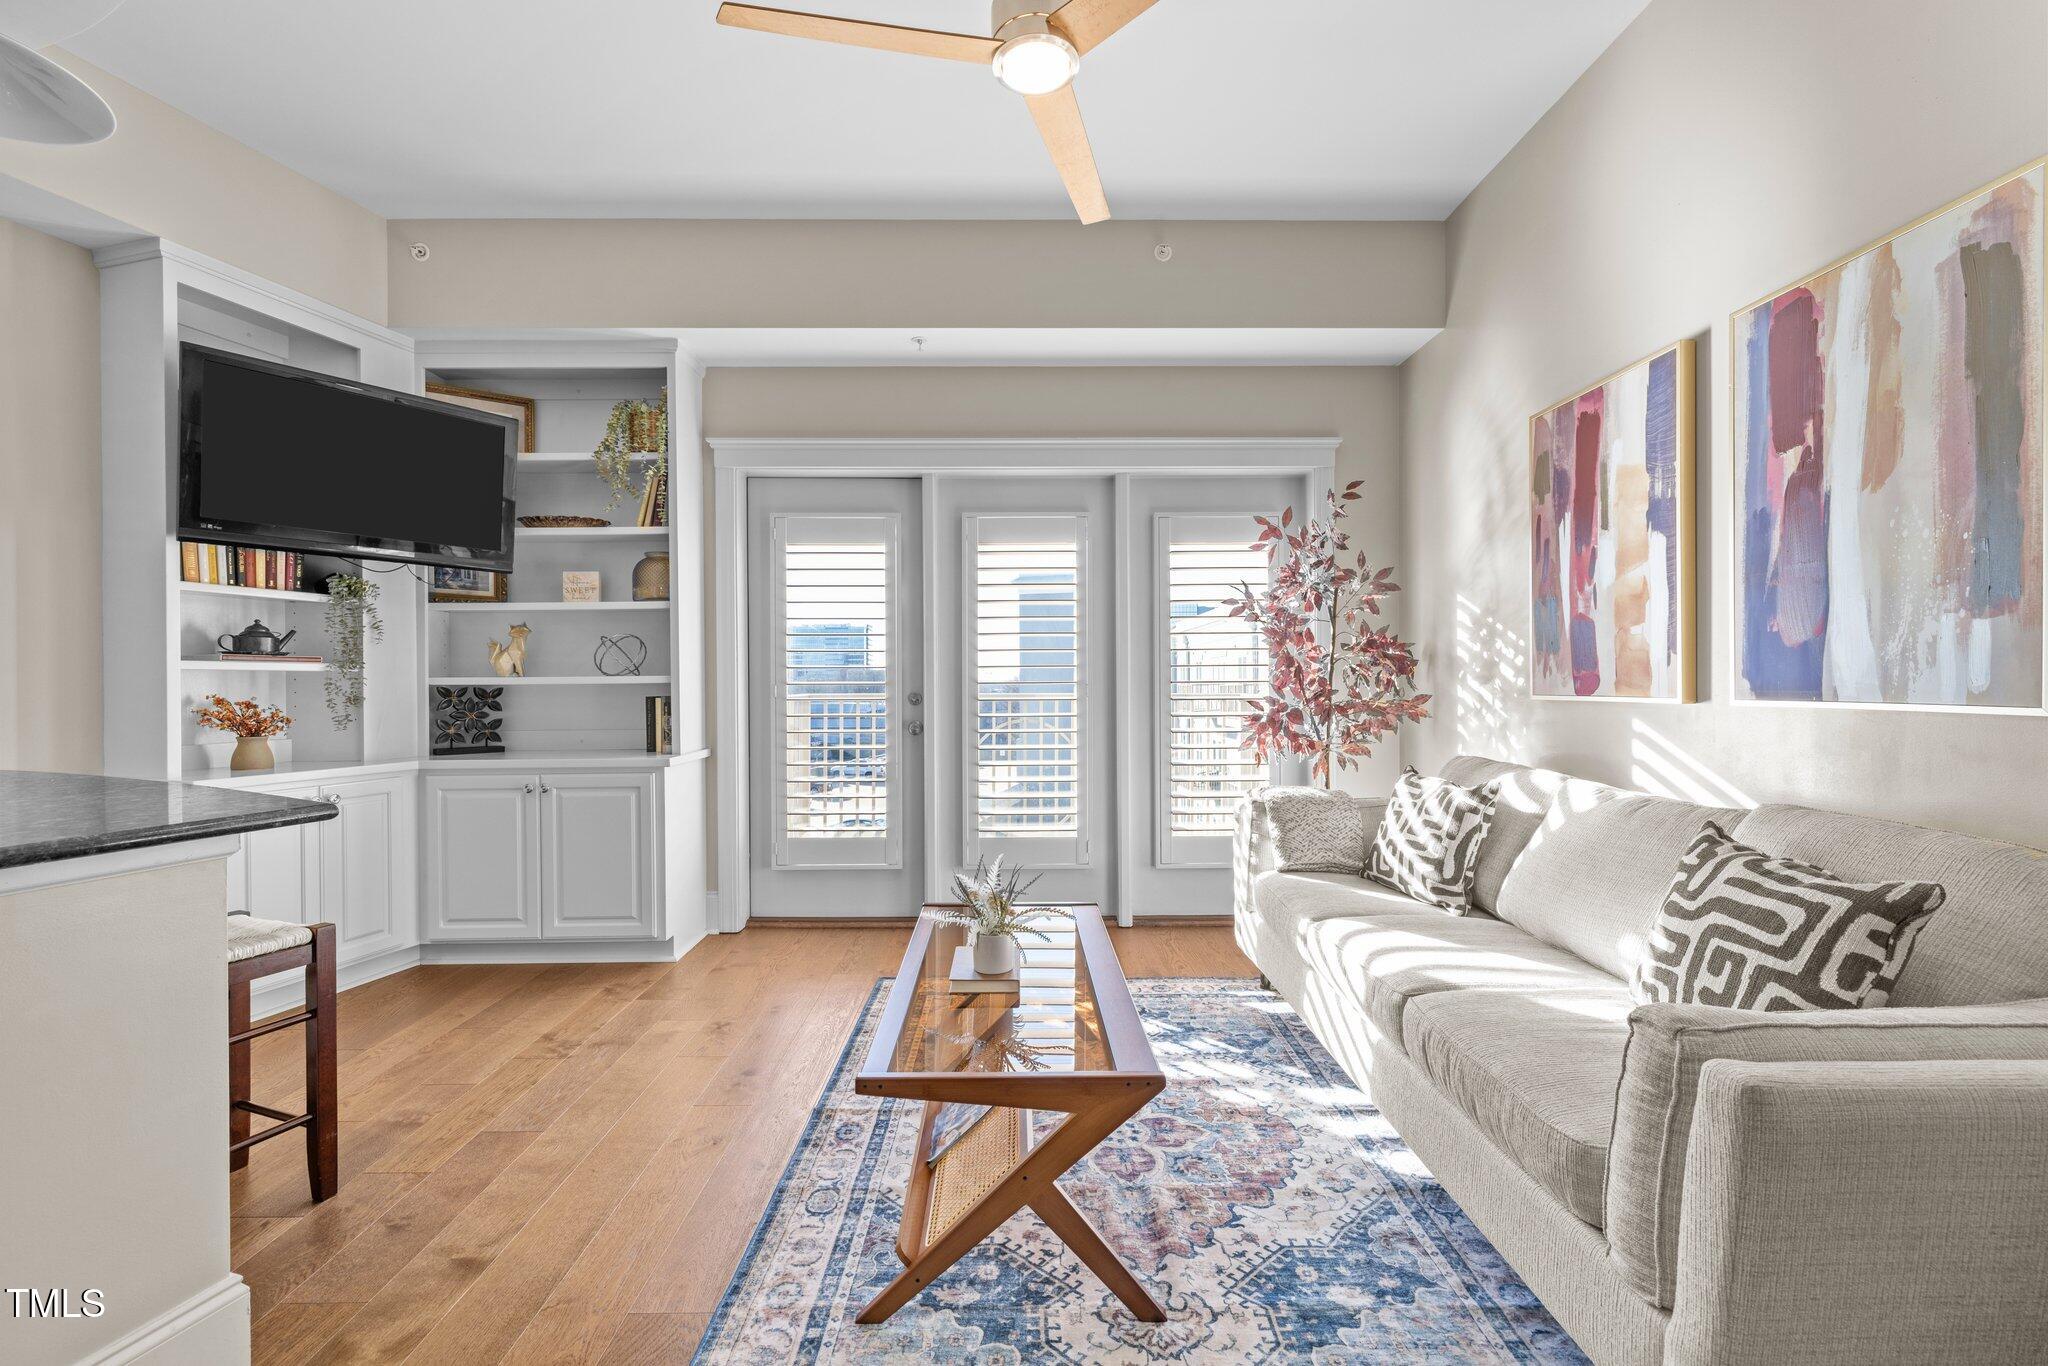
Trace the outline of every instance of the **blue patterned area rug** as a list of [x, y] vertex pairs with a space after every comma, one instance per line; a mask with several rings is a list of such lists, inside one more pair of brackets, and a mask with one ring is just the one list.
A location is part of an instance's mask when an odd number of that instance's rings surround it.
[[918, 1103], [857, 1097], [851, 1084], [881, 1010], [873, 996], [703, 1337], [696, 1360], [709, 1363], [870, 1362], [1582, 1362], [1586, 1358], [1283, 1001], [1244, 979], [1147, 979], [1131, 985], [1169, 1087], [1060, 1181], [1063, 1188], [1170, 1314], [1166, 1324], [1137, 1323], [1030, 1211], [1020, 1212], [882, 1326], [858, 1326], [854, 1315], [901, 1270], [894, 1251], [904, 1179], [920, 1120]]

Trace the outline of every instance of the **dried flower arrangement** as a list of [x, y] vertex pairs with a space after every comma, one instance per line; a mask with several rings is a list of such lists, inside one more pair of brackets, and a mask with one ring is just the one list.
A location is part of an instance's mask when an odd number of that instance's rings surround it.
[[1373, 624], [1386, 597], [1400, 590], [1389, 568], [1370, 570], [1363, 552], [1353, 552], [1340, 523], [1360, 494], [1361, 481], [1328, 492], [1328, 521], [1308, 519], [1296, 528], [1291, 506], [1278, 520], [1255, 516], [1260, 533], [1252, 548], [1264, 547], [1273, 568], [1265, 591], [1256, 594], [1245, 584], [1229, 611], [1259, 629], [1270, 660], [1270, 696], [1249, 702], [1243, 745], [1262, 763], [1284, 754], [1310, 757], [1313, 780], [1329, 787], [1334, 766], [1347, 768], [1371, 753], [1372, 745], [1405, 723], [1426, 718], [1430, 695], [1413, 692], [1417, 664], [1412, 648], [1390, 629]]
[[268, 738], [283, 734], [292, 723], [292, 718], [277, 707], [263, 707], [254, 699], [231, 701], [220, 694], [210, 694], [194, 712], [200, 726], [218, 730], [243, 738]]

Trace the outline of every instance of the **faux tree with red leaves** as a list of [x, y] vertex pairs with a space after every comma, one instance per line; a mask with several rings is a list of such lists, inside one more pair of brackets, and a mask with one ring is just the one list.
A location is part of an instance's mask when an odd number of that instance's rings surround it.
[[1401, 724], [1426, 718], [1429, 694], [1415, 692], [1416, 662], [1412, 647], [1374, 619], [1382, 615], [1384, 600], [1399, 590], [1389, 567], [1371, 571], [1363, 551], [1354, 551], [1341, 524], [1364, 481], [1355, 481], [1328, 494], [1328, 520], [1305, 519], [1297, 526], [1291, 506], [1277, 519], [1254, 517], [1261, 531], [1252, 548], [1265, 548], [1271, 569], [1264, 592], [1243, 584], [1229, 610], [1259, 630], [1270, 662], [1270, 695], [1249, 703], [1243, 744], [1261, 763], [1286, 754], [1310, 758], [1313, 780], [1328, 788], [1334, 767], [1351, 768]]

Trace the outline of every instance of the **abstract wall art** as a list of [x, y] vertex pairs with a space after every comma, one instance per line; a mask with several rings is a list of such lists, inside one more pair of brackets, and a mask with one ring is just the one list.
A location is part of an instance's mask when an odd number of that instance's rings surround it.
[[1737, 313], [1731, 319], [1736, 529], [1736, 697], [1742, 700], [2039, 710], [2043, 705], [2044, 169], [2038, 162]]
[[1684, 702], [1695, 701], [1693, 471], [1693, 343], [1688, 339], [1638, 362], [1531, 418], [1531, 687], [1533, 696]]

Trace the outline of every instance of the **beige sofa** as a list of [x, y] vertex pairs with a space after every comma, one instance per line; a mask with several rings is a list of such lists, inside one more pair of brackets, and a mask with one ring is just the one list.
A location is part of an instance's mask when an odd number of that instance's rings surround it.
[[[1697, 806], [1488, 760], [1459, 757], [1442, 774], [1464, 784], [1500, 779], [1502, 796], [1480, 859], [1475, 915], [1451, 916], [1354, 875], [1275, 872], [1268, 806], [1256, 797], [1240, 811], [1236, 855], [1236, 938], [1568, 1331], [1598, 1363], [2048, 1361], [2048, 853], [1917, 827], [1784, 805], [1740, 811]], [[1625, 978], [1688, 840], [1712, 817], [1745, 843], [1857, 878], [1938, 880], [1948, 890], [1883, 1009], [1792, 1013], [1633, 1003]], [[1385, 803], [1360, 801], [1369, 839]]]

